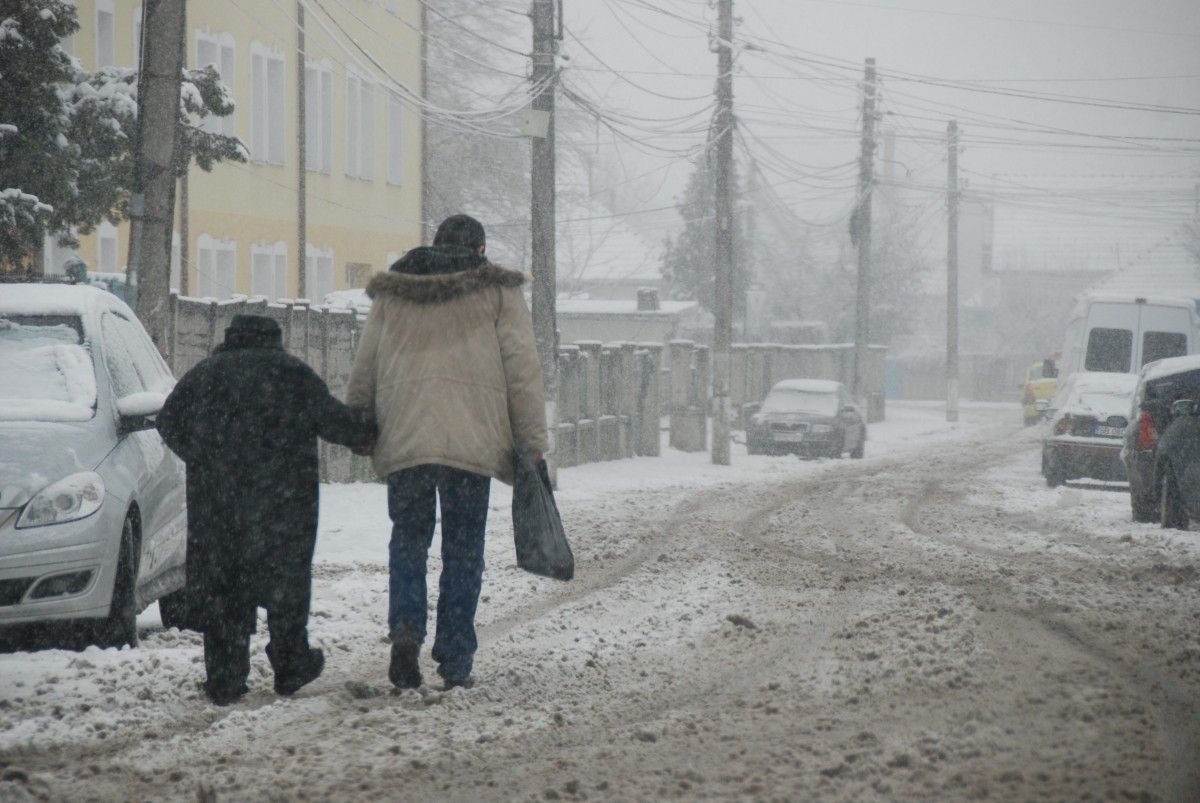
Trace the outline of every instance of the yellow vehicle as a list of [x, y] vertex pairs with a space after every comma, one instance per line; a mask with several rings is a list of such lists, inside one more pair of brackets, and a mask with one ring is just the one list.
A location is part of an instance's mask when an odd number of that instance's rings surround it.
[[1026, 370], [1022, 402], [1024, 423], [1027, 427], [1037, 423], [1045, 417], [1049, 404], [1057, 389], [1057, 370], [1052, 359], [1033, 364]]

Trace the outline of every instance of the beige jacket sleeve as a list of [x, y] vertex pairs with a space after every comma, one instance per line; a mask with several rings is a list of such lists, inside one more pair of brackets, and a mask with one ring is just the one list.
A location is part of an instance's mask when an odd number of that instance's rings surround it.
[[549, 440], [546, 426], [544, 386], [541, 368], [534, 336], [531, 315], [519, 288], [502, 288], [497, 330], [507, 389], [509, 415], [515, 446], [544, 452], [549, 450]]
[[360, 339], [352, 368], [346, 396], [346, 403], [351, 406], [362, 406], [376, 409], [377, 355], [380, 343], [380, 333], [382, 326], [382, 304], [375, 302], [368, 314]]

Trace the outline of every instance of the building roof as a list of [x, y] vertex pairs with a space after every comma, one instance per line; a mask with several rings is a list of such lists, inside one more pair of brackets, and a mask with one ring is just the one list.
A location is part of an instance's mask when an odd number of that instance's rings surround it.
[[1184, 225], [1194, 219], [1199, 191], [1196, 176], [1102, 175], [998, 175], [990, 194], [983, 194], [981, 201], [992, 208], [991, 265], [995, 271], [1033, 270], [1130, 271], [1144, 266], [1173, 268], [1196, 265], [1181, 244]]

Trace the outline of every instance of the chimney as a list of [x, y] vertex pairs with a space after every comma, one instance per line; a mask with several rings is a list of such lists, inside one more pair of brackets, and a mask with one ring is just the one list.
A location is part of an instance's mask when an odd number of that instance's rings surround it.
[[640, 288], [637, 292], [637, 311], [658, 311], [660, 307], [658, 292], [656, 288]]

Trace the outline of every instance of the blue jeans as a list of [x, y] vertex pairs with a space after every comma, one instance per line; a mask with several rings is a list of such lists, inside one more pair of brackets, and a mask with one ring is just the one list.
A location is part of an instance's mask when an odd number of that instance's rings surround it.
[[482, 581], [486, 522], [490, 492], [490, 477], [435, 464], [426, 464], [394, 472], [387, 479], [389, 515], [393, 523], [389, 552], [390, 588], [388, 625], [394, 642], [421, 645], [427, 633], [427, 559], [435, 528], [438, 500], [441, 512], [442, 571], [439, 582], [436, 629], [432, 655], [439, 665], [438, 672], [444, 679], [464, 679], [471, 673], [477, 642], [474, 622]]

